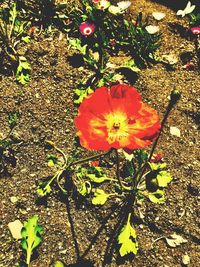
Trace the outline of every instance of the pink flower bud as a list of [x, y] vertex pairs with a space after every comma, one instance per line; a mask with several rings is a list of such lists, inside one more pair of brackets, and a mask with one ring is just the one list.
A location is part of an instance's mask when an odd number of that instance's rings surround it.
[[200, 27], [192, 27], [191, 30], [192, 33], [196, 35], [199, 35], [200, 33]]
[[79, 27], [79, 30], [81, 34], [85, 36], [89, 36], [94, 33], [95, 29], [95, 24], [87, 22], [83, 22]]

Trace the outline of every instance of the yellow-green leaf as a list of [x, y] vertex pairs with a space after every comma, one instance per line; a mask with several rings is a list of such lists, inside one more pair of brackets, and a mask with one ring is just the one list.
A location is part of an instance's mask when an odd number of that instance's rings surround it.
[[54, 263], [53, 263], [52, 267], [65, 267], [65, 266], [62, 262], [58, 260], [59, 261], [57, 261]]
[[161, 163], [150, 163], [149, 161], [150, 168], [153, 170], [157, 170], [162, 169], [166, 167], [166, 163], [165, 162]]
[[165, 201], [164, 192], [163, 190], [159, 189], [158, 190], [154, 192], [150, 192], [148, 195], [151, 202], [161, 204]]
[[104, 175], [103, 175], [100, 177], [98, 177], [94, 174], [87, 174], [87, 177], [93, 182], [97, 183], [101, 183], [107, 180], [109, 179]]
[[121, 257], [125, 256], [125, 255], [130, 253], [137, 254], [138, 248], [138, 243], [136, 240], [136, 233], [135, 229], [131, 226], [130, 221], [129, 219], [127, 223], [124, 227], [123, 227], [118, 237], [118, 243], [121, 244], [120, 251], [119, 250]]
[[22, 243], [22, 248], [26, 251], [27, 257], [26, 262], [29, 267], [32, 253], [35, 248], [41, 243], [42, 239], [41, 235], [43, 232], [43, 227], [37, 224], [38, 218], [37, 214], [36, 216], [35, 214], [34, 216], [24, 223], [24, 226], [21, 231], [22, 238], [21, 245]]
[[100, 189], [96, 189], [95, 194], [94, 192], [94, 196], [92, 200], [92, 204], [97, 205], [101, 205], [105, 204], [105, 203], [110, 195], [110, 194], [105, 193], [104, 190]]
[[91, 185], [89, 181], [87, 181], [82, 184], [80, 189], [78, 190], [81, 195], [84, 196], [88, 195], [91, 191]]
[[159, 187], [165, 187], [171, 182], [172, 178], [169, 172], [165, 171], [160, 171], [157, 176], [157, 178], [156, 176], [157, 182]]

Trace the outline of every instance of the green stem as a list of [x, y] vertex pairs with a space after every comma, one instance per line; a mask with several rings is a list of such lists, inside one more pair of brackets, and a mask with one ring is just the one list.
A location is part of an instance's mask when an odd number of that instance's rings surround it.
[[[12, 19], [12, 22], [10, 30], [8, 37], [9, 42], [10, 42], [12, 33], [14, 26], [16, 18], [17, 13], [16, 13], [15, 13]], [[16, 3], [15, 6], [14, 5], [12, 12], [14, 12], [13, 10], [16, 10], [14, 11], [17, 12], [16, 9]]]
[[75, 161], [68, 164], [68, 166], [66, 166], [66, 170], [67, 169], [72, 166], [75, 165], [79, 164], [92, 160], [97, 159], [103, 156], [109, 155], [112, 151], [112, 149], [110, 149], [110, 150], [104, 153], [102, 153], [95, 155], [87, 157], [86, 158]]
[[129, 212], [128, 217], [127, 223], [130, 223], [131, 217], [131, 212], [130, 214]]
[[133, 189], [130, 187], [128, 187], [124, 185], [123, 184], [120, 178], [120, 165], [119, 154], [117, 150], [118, 149], [114, 149], [116, 156], [116, 162], [117, 160], [116, 169], [116, 174], [118, 182], [121, 188], [126, 190], [130, 191]]
[[79, 164], [92, 160], [97, 159], [103, 156], [105, 156], [111, 153], [113, 149], [111, 149], [108, 151], [107, 152], [96, 155], [95, 155], [82, 159], [72, 162], [67, 165], [67, 158], [64, 152], [56, 146], [53, 142], [49, 141], [47, 142], [52, 146], [60, 153], [61, 153], [65, 161], [65, 163], [61, 168], [50, 180], [47, 184], [46, 187], [50, 185], [56, 178], [57, 182], [57, 183], [62, 192], [64, 193], [68, 192], [61, 186], [60, 181], [60, 177], [62, 174], [64, 170], [68, 170], [71, 166], [78, 164]]
[[137, 172], [134, 177], [136, 180], [137, 178], [137, 186], [140, 182], [141, 178], [142, 178], [147, 167], [152, 157], [159, 140], [168, 117], [172, 109], [179, 99], [180, 97], [180, 93], [176, 91], [172, 91], [171, 94], [170, 100], [166, 109], [163, 119], [161, 123], [161, 126], [160, 131], [157, 138], [154, 142], [149, 156], [145, 163], [143, 165]]

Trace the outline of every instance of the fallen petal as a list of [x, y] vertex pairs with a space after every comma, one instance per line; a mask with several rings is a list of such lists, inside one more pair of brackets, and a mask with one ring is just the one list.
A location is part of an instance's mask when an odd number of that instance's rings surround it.
[[155, 19], [159, 21], [163, 19], [166, 15], [165, 13], [161, 12], [153, 12], [152, 15], [154, 18]]
[[15, 221], [8, 223], [8, 227], [11, 233], [13, 238], [15, 239], [19, 239], [23, 238], [21, 236], [21, 230], [23, 226], [23, 224], [19, 221], [21, 220], [15, 220]]
[[176, 127], [172, 127], [174, 126], [170, 127], [170, 134], [174, 135], [175, 136], [180, 137], [180, 130]]

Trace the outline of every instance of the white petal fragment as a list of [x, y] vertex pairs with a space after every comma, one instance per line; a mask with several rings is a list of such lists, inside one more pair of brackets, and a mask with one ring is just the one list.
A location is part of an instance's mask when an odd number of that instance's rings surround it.
[[145, 27], [145, 28], [149, 34], [154, 34], [158, 32], [159, 32], [159, 26], [148, 25], [148, 26]]
[[170, 127], [170, 134], [174, 135], [175, 136], [180, 137], [180, 130], [176, 127], [172, 127], [174, 126]]
[[162, 20], [166, 15], [165, 13], [161, 12], [153, 12], [152, 15], [154, 18], [155, 19], [158, 21]]
[[14, 239], [19, 239], [23, 238], [21, 236], [21, 230], [23, 226], [23, 224], [19, 221], [21, 220], [15, 220], [15, 221], [8, 223], [8, 227]]

